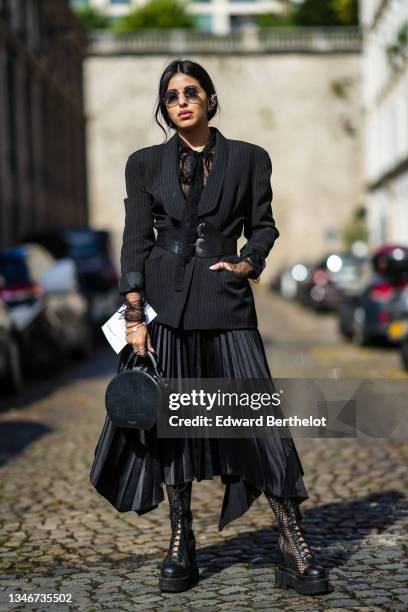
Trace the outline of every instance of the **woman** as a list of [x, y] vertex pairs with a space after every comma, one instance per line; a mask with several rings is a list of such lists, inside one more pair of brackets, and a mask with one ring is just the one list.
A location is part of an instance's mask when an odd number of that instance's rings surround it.
[[[119, 290], [126, 300], [127, 347], [122, 351], [119, 366], [121, 371], [132, 351], [144, 357], [147, 351], [155, 351], [161, 367], [168, 378], [271, 378], [261, 337], [259, 333], [252, 290], [248, 279], [258, 282], [267, 256], [279, 234], [272, 215], [271, 161], [267, 151], [257, 145], [225, 138], [217, 128], [208, 125], [218, 108], [216, 91], [208, 73], [196, 62], [177, 60], [168, 65], [161, 76], [155, 118], [161, 113], [167, 125], [177, 131], [168, 142], [138, 150], [129, 157], [125, 170], [127, 192]], [[327, 592], [328, 581], [325, 570], [317, 564], [300, 530], [301, 513], [298, 505], [309, 497], [302, 479], [303, 470], [290, 434], [284, 437], [274, 431], [266, 438], [249, 437], [242, 439], [159, 439], [155, 431], [145, 432], [115, 428], [106, 416], [91, 472], [91, 483], [121, 512], [133, 510], [140, 515], [155, 509], [164, 499], [162, 484], [166, 485], [170, 509], [171, 537], [169, 549], [161, 568], [160, 590], [174, 592], [189, 589], [199, 578], [190, 505], [192, 482], [219, 476], [226, 488], [218, 530], [246, 512], [256, 498], [265, 494], [279, 524], [279, 563], [276, 574], [276, 586], [291, 586], [301, 593]], [[143, 307], [146, 300], [158, 314], [147, 326], [144, 322]], [[243, 229], [247, 242], [237, 256], [237, 241]]]

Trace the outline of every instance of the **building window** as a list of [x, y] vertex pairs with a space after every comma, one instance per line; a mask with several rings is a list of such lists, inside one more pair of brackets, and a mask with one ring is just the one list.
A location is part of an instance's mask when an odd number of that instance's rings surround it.
[[257, 21], [255, 16], [251, 15], [230, 15], [230, 24], [231, 30], [242, 30], [249, 26], [256, 25]]
[[196, 22], [197, 26], [198, 29], [205, 32], [209, 32], [212, 31], [213, 20], [212, 15], [204, 14], [202, 15], [195, 15]]

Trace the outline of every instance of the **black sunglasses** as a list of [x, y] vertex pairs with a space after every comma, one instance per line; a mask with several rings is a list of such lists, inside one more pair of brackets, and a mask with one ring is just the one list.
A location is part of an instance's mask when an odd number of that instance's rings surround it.
[[[193, 85], [184, 87], [184, 95], [186, 99], [189, 103], [200, 103], [201, 101], [199, 94], [200, 89]], [[166, 92], [163, 96], [163, 101], [167, 107], [171, 107], [178, 104], [179, 97], [179, 93], [175, 90], [171, 90]]]

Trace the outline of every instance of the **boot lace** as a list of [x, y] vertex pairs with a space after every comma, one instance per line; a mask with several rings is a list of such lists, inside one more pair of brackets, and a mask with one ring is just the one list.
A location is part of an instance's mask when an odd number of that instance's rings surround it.
[[177, 486], [167, 486], [170, 508], [170, 517], [172, 533], [166, 560], [176, 562], [185, 565], [189, 564], [188, 544], [187, 543], [188, 538], [187, 535], [190, 527], [189, 523], [190, 515], [189, 506], [190, 502], [189, 487], [184, 488]]
[[290, 566], [294, 562], [299, 573], [303, 573], [307, 567], [311, 565], [314, 561], [313, 555], [308, 545], [305, 540], [299, 524], [295, 509], [292, 501], [271, 496], [268, 496], [267, 499], [274, 513], [280, 529], [278, 545], [284, 559], [288, 559]]

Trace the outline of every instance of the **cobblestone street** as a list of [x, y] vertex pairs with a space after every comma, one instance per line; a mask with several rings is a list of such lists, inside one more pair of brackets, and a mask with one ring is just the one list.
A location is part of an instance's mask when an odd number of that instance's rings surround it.
[[[167, 499], [154, 511], [140, 517], [131, 512], [120, 514], [89, 484], [89, 471], [105, 413], [104, 396], [106, 386], [115, 371], [117, 358], [108, 347], [93, 360], [70, 368], [51, 384], [41, 382], [26, 391], [22, 398], [8, 400], [0, 412], [1, 469], [1, 552], [0, 609], [55, 610], [181, 610], [206, 608], [210, 610], [408, 610], [408, 574], [407, 551], [408, 516], [407, 487], [408, 444], [401, 441], [297, 438], [296, 443], [305, 472], [305, 481], [310, 497], [302, 506], [304, 535], [320, 562], [330, 570], [331, 593], [323, 596], [301, 596], [292, 590], [274, 589], [276, 530], [273, 516], [265, 498], [259, 498], [247, 513], [219, 533], [217, 527], [224, 489], [219, 479], [194, 483], [192, 504], [201, 580], [193, 590], [178, 594], [160, 594], [158, 587], [159, 566], [167, 550], [170, 532]], [[358, 348], [339, 339], [333, 315], [318, 316], [273, 296], [261, 287], [256, 294], [259, 322], [273, 377], [315, 377], [319, 376], [407, 378], [400, 365], [398, 351], [385, 348]], [[72, 594], [71, 603], [10, 603], [11, 596], [26, 593]]]

